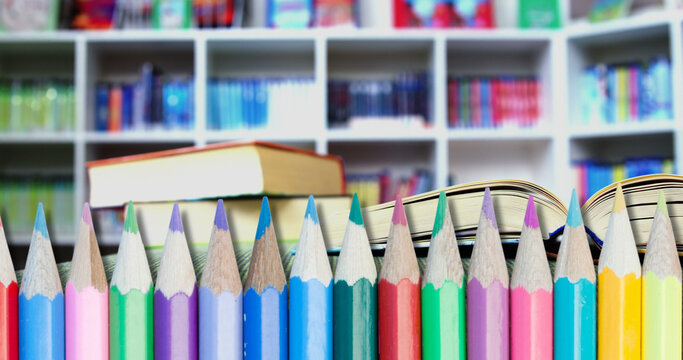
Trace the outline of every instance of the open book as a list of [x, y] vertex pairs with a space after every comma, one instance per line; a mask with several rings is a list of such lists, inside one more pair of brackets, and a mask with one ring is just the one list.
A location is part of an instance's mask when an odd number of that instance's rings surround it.
[[[475, 237], [485, 187], [490, 187], [502, 242], [507, 243], [517, 243], [520, 234], [528, 196], [534, 195], [542, 234], [546, 241], [546, 250], [551, 254], [557, 253], [567, 215], [568, 208], [558, 197], [547, 190], [531, 182], [516, 180], [497, 180], [457, 185], [444, 189], [448, 199], [459, 244], [471, 246]], [[683, 255], [683, 176], [658, 174], [643, 176], [621, 181], [635, 238], [639, 250], [644, 252], [656, 206], [659, 189], [664, 191], [677, 243], [679, 254]], [[439, 191], [434, 191], [403, 199], [410, 229], [416, 247], [428, 247], [434, 220]], [[583, 205], [582, 210], [588, 236], [594, 246], [600, 248], [606, 232], [615, 194], [616, 183], [599, 190]], [[381, 249], [385, 246], [393, 211], [394, 201], [364, 208], [364, 217], [370, 242], [375, 249]], [[325, 218], [323, 224], [326, 229], [328, 250], [338, 250], [341, 246], [348, 216], [348, 212], [337, 212]]]

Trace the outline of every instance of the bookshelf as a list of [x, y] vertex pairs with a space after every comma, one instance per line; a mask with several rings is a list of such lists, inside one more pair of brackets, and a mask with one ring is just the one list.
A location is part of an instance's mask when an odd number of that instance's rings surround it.
[[[75, 130], [56, 133], [0, 133], [0, 150], [12, 159], [0, 161], [0, 172], [27, 172], [46, 167], [74, 176], [74, 219], [80, 212], [80, 205], [87, 197], [86, 161], [121, 155], [239, 139], [255, 138], [343, 156], [349, 172], [391, 171], [401, 175], [415, 168], [431, 170], [435, 188], [446, 187], [451, 176], [457, 183], [492, 178], [521, 178], [535, 181], [568, 200], [573, 183], [570, 163], [590, 157], [616, 158], [623, 155], [671, 155], [678, 169], [683, 169], [683, 11], [661, 11], [596, 25], [577, 24], [559, 30], [528, 31], [516, 29], [467, 30], [314, 29], [310, 30], [227, 29], [170, 31], [136, 30], [98, 32], [62, 31], [46, 33], [0, 33], [0, 77], [12, 75], [73, 77], [76, 96]], [[580, 69], [594, 62], [645, 59], [661, 53], [670, 56], [673, 76], [673, 120], [586, 128], [572, 125], [570, 120], [580, 115]], [[137, 76], [141, 64], [147, 60], [161, 65], [168, 73], [194, 77], [195, 122], [193, 130], [107, 133], [94, 131], [94, 91], [97, 81], [123, 81]], [[241, 130], [210, 130], [207, 125], [207, 82], [214, 77], [278, 76], [292, 73], [314, 78], [316, 92], [310, 100], [315, 121], [297, 128]], [[427, 129], [394, 128], [368, 131], [329, 127], [327, 116], [327, 81], [335, 77], [352, 78], [391, 74], [400, 71], [422, 71], [428, 73], [430, 118]], [[486, 129], [448, 128], [447, 83], [448, 75], [495, 75], [502, 74], [538, 77], [542, 87], [540, 124], [532, 129], [508, 128]], [[73, 234], [52, 234], [56, 243], [67, 244], [73, 241]], [[9, 238], [13, 242], [29, 240]]]

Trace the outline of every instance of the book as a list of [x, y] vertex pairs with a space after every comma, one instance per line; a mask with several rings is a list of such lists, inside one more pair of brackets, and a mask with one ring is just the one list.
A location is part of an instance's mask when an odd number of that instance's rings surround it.
[[[299, 238], [301, 229], [301, 219], [307, 210], [307, 196], [290, 197], [270, 196], [269, 200], [278, 239], [283, 254], [292, 249], [296, 244]], [[227, 198], [223, 199], [224, 206], [230, 226], [230, 233], [237, 252], [251, 248], [254, 238], [254, 230], [257, 226], [261, 204], [260, 197], [245, 197], [243, 198]], [[134, 204], [138, 220], [140, 231], [143, 235], [144, 246], [150, 248], [163, 246], [168, 225], [168, 215], [173, 207], [174, 202], [139, 202]], [[216, 200], [204, 200], [200, 201], [178, 201], [182, 213], [186, 239], [191, 244], [208, 244], [211, 236], [211, 221], [216, 210]], [[317, 211], [322, 216], [349, 210], [351, 203], [351, 198], [345, 195], [340, 196], [316, 196]], [[106, 228], [104, 218], [109, 217], [112, 211], [122, 214], [122, 208], [95, 210], [95, 216], [101, 233], [116, 234], [123, 230], [121, 225], [110, 225]], [[328, 238], [323, 226], [324, 239]]]
[[[566, 205], [555, 195], [538, 185], [523, 180], [497, 180], [457, 185], [444, 189], [454, 216], [453, 221], [459, 245], [473, 245], [478, 219], [478, 208], [482, 201], [485, 187], [490, 187], [496, 210], [502, 243], [516, 244], [520, 236], [528, 195], [534, 197], [546, 251], [552, 255], [557, 253], [568, 211]], [[674, 232], [683, 234], [683, 206], [680, 202], [683, 191], [683, 176], [663, 174], [636, 177], [621, 181], [636, 243], [640, 252], [644, 252], [653, 219], [659, 190], [663, 191], [668, 200]], [[600, 248], [605, 237], [617, 183], [601, 188], [585, 202], [582, 209], [588, 236], [595, 247]], [[437, 205], [439, 190], [405, 198], [404, 202], [415, 247], [428, 247], [433, 223], [432, 214]], [[386, 239], [390, 225], [394, 202], [389, 202], [365, 208], [364, 213], [369, 240], [374, 249], [386, 248]], [[327, 234], [326, 240], [329, 250], [340, 248], [344, 234], [347, 214], [342, 211], [325, 217], [322, 222]], [[683, 237], [677, 239], [677, 250], [683, 257]]]
[[312, 151], [276, 144], [258, 141], [238, 141], [208, 145], [203, 147], [189, 147], [93, 161], [86, 163], [90, 184], [90, 205], [95, 208], [123, 206], [127, 201], [142, 202], [186, 200], [251, 195], [340, 195], [345, 193], [344, 169], [341, 158], [331, 155], [319, 155]]

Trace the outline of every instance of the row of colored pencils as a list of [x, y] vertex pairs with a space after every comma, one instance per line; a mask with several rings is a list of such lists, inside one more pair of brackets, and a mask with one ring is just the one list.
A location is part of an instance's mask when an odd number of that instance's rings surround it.
[[88, 207], [85, 203], [71, 269], [64, 296], [49, 240], [42, 205], [38, 209], [26, 270], [19, 290], [4, 236], [0, 230], [0, 355], [4, 359], [153, 359], [421, 359], [595, 359], [681, 359], [681, 270], [664, 198], [660, 193], [642, 272], [628, 218], [622, 190], [618, 187], [613, 211], [596, 278], [576, 194], [573, 194], [553, 280], [547, 261], [533, 198], [529, 198], [512, 277], [508, 275], [490, 192], [486, 190], [468, 275], [464, 273], [445, 193], [440, 193], [424, 277], [420, 274], [402, 201], [397, 198], [379, 278], [366, 233], [358, 200], [355, 195], [334, 278], [330, 266], [313, 198], [309, 199], [296, 254], [288, 282], [281, 262], [267, 198], [263, 200], [248, 276], [242, 288], [223, 203], [218, 201], [204, 272], [198, 287], [178, 205], [174, 206], [155, 288], [131, 203], [128, 207], [122, 238], [109, 290]]

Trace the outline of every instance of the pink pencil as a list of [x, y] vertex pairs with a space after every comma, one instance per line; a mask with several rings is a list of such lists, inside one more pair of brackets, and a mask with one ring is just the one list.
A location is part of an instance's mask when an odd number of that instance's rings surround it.
[[108, 287], [104, 269], [93, 226], [89, 207], [86, 202], [83, 207], [83, 212], [73, 256], [71, 270], [65, 291], [65, 351], [67, 360], [90, 360], [109, 359]]
[[553, 358], [553, 282], [546, 256], [533, 197], [529, 196], [527, 208], [511, 280], [511, 332], [511, 360], [540, 360]]

